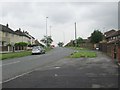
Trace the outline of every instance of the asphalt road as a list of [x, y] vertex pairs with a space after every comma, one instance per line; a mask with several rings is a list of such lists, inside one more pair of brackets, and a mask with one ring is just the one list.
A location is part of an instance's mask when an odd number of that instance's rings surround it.
[[[12, 80], [3, 83], [3, 88], [118, 88], [118, 66], [112, 62], [112, 59], [100, 52], [95, 52], [97, 53], [97, 57], [95, 58], [76, 58], [78, 59], [72, 58], [67, 58], [65, 57], [74, 51], [69, 49], [63, 48], [57, 48], [47, 54], [42, 56], [29, 56], [29, 59], [30, 60], [23, 60], [21, 59], [23, 63], [15, 63], [16, 66], [14, 66], [12, 65], [7, 68], [11, 67], [13, 66], [14, 70], [15, 72], [18, 65], [17, 64], [21, 65], [18, 67], [22, 66], [21, 69], [26, 70], [25, 68], [30, 66], [37, 68], [33, 71], [22, 75], [17, 78], [15, 78]], [[11, 71], [10, 70], [8, 74], [7, 71], [5, 71], [8, 75]], [[36, 59], [32, 60], [34, 59], [32, 58], [38, 58]], [[27, 64], [30, 62], [31, 62], [29, 65]], [[28, 58], [28, 57], [24, 57], [24, 58]], [[38, 65], [35, 67], [34, 65]], [[5, 69], [4, 66], [3, 68]], [[11, 69], [12, 71], [12, 68]]]
[[57, 47], [50, 51], [45, 54], [37, 55], [33, 55], [24, 57], [18, 58], [7, 60], [2, 61], [2, 67], [1, 65], [2, 69], [2, 81], [5, 82], [9, 81], [10, 80], [25, 74], [31, 72], [35, 69], [39, 67], [42, 67], [46, 65], [59, 60], [72, 53], [73, 50], [72, 50], [65, 48], [61, 48]]

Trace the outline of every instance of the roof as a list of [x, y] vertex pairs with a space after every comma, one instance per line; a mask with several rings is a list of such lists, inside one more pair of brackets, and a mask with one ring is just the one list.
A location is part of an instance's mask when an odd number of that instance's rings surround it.
[[18, 35], [28, 37], [30, 40], [30, 37], [28, 36], [19, 29], [20, 30], [16, 30], [15, 33]]
[[120, 35], [120, 30], [116, 31], [105, 37], [107, 38], [116, 36]]
[[33, 39], [36, 39], [26, 31], [24, 32], [23, 33]]
[[106, 37], [110, 35], [115, 32], [117, 31], [113, 29], [111, 30], [110, 30], [104, 33], [105, 36], [106, 34]]
[[36, 40], [35, 39], [35, 43], [38, 45], [46, 46], [47, 45], [43, 43], [43, 42]]
[[13, 30], [6, 26], [0, 24], [0, 31], [6, 32], [14, 34], [16, 34]]

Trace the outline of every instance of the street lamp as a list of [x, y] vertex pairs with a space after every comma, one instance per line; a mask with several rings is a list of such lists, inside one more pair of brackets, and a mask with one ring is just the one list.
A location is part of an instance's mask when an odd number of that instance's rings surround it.
[[75, 23], [75, 46], [77, 46], [77, 39], [76, 28], [76, 21]]
[[47, 45], [47, 18], [49, 17], [46, 17], [46, 47]]
[[51, 30], [52, 26], [50, 26], [50, 37], [51, 35]]

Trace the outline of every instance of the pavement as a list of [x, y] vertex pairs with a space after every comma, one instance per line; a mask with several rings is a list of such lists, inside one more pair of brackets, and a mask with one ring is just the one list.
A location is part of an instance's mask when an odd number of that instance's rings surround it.
[[[64, 52], [64, 54], [65, 56], [57, 59], [56, 61], [49, 63], [48, 63], [45, 65], [44, 66], [35, 68], [33, 71], [23, 75], [19, 76], [18, 78], [12, 79], [9, 81], [2, 84], [2, 87], [5, 88], [118, 88], [118, 67], [112, 60], [112, 59], [100, 52], [96, 51], [97, 53], [97, 57], [95, 58], [67, 58], [65, 54]], [[53, 58], [49, 58], [50, 60]], [[71, 52], [70, 50], [69, 54]], [[60, 50], [59, 48], [58, 51]], [[67, 51], [63, 51], [65, 52]]]

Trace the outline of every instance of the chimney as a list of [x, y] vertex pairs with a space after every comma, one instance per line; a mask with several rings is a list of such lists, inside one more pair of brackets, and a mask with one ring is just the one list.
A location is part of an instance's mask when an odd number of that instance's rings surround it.
[[8, 23], [7, 22], [6, 27], [9, 27]]
[[21, 31], [21, 28], [19, 28], [19, 31]]

